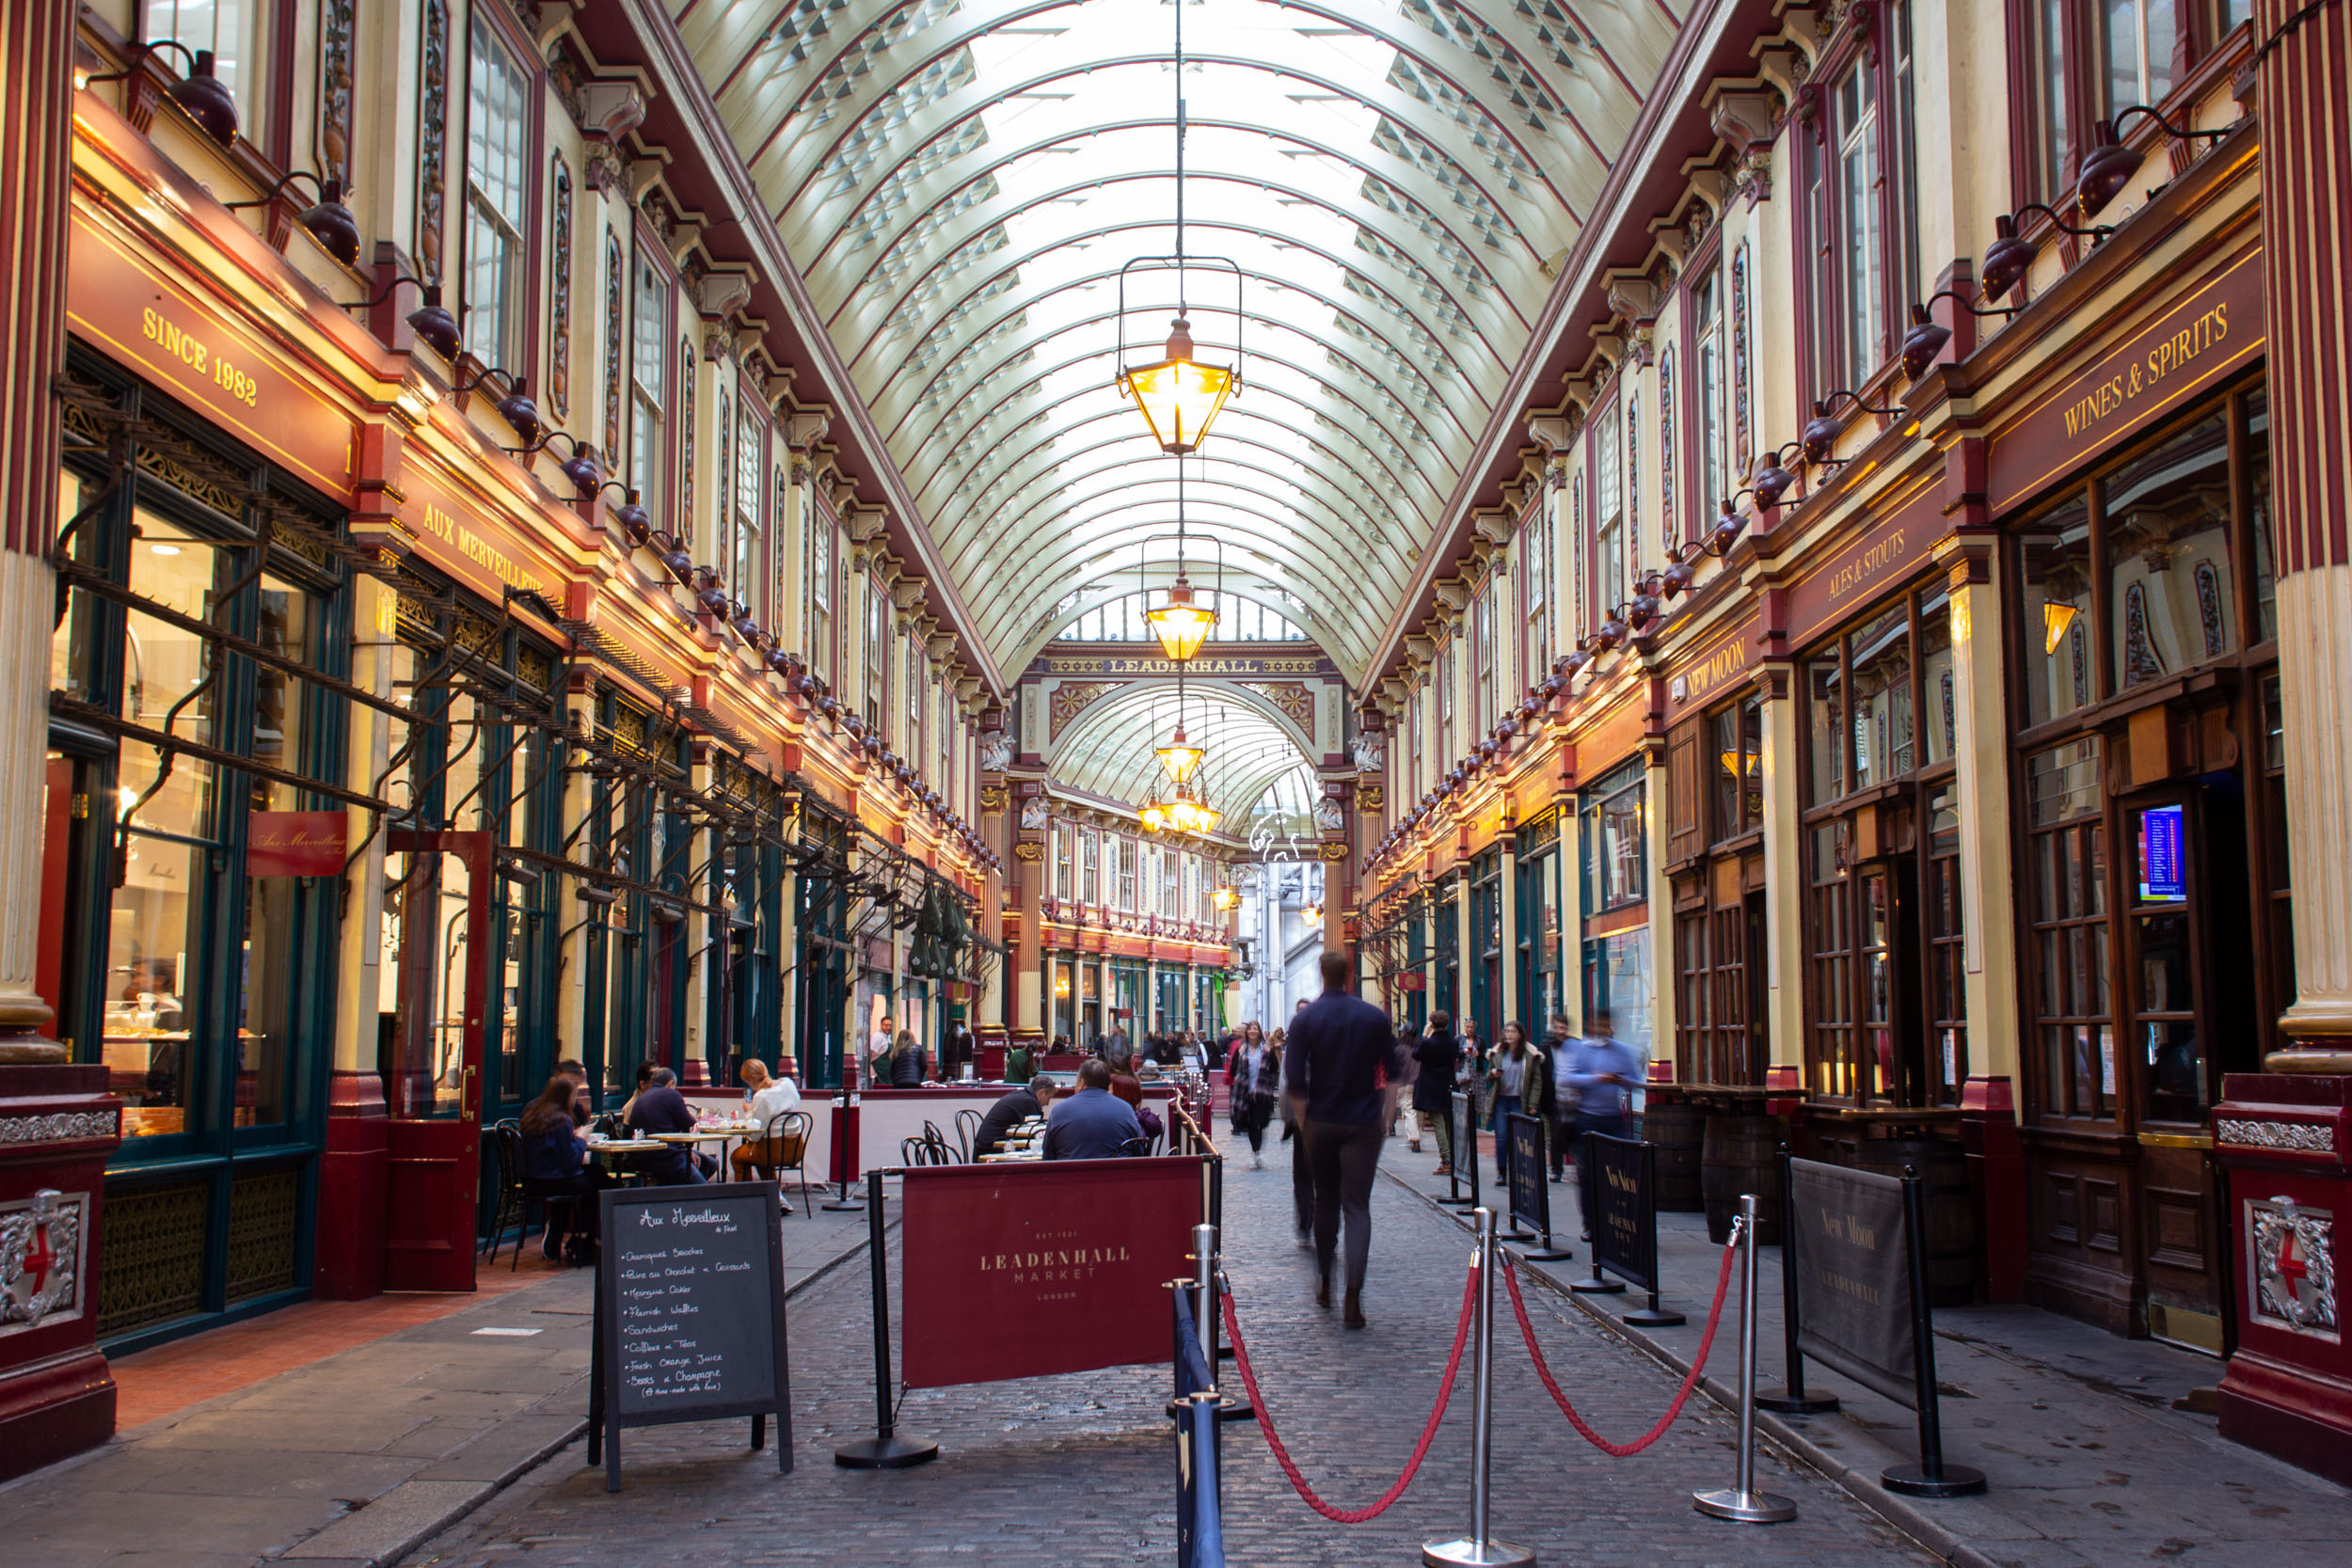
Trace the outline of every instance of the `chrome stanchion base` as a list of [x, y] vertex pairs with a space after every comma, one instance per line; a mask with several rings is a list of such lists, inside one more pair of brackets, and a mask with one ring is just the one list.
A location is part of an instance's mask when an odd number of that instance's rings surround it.
[[1574, 1257], [1572, 1250], [1563, 1247], [1549, 1248], [1522, 1246], [1517, 1249], [1517, 1257], [1527, 1261], [1557, 1261], [1573, 1260]]
[[1931, 1479], [1923, 1466], [1915, 1464], [1887, 1467], [1882, 1474], [1881, 1482], [1883, 1489], [1903, 1496], [1935, 1498], [1943, 1498], [1981, 1494], [1987, 1490], [1987, 1480], [1982, 1472], [1965, 1465], [1944, 1465], [1938, 1477]]
[[894, 1469], [910, 1467], [936, 1459], [940, 1452], [939, 1443], [926, 1439], [893, 1436], [856, 1439], [837, 1447], [834, 1456], [836, 1466], [860, 1469]]
[[1694, 1507], [1700, 1513], [1728, 1521], [1765, 1524], [1789, 1521], [1797, 1517], [1797, 1508], [1792, 1500], [1777, 1495], [1762, 1492], [1741, 1492], [1735, 1488], [1700, 1491], [1693, 1495]]
[[1422, 1552], [1422, 1561], [1425, 1568], [1530, 1568], [1537, 1561], [1534, 1549], [1491, 1540], [1482, 1543], [1468, 1538], [1424, 1544]]

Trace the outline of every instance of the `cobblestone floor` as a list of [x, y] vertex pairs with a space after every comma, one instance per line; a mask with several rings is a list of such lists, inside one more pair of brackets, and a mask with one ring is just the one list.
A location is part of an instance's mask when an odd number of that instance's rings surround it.
[[[942, 1441], [943, 1458], [913, 1472], [842, 1471], [830, 1461], [836, 1441], [872, 1430], [866, 1274], [846, 1269], [793, 1303], [792, 1334], [798, 1472], [780, 1478], [771, 1456], [748, 1454], [737, 1421], [626, 1433], [626, 1491], [609, 1497], [575, 1444], [408, 1560], [439, 1564], [919, 1563], [954, 1559], [1047, 1564], [1166, 1563], [1173, 1559], [1173, 1487], [1164, 1367], [1136, 1368], [1039, 1381], [920, 1391], [906, 1399], [900, 1427]], [[1227, 1181], [1228, 1264], [1262, 1386], [1308, 1478], [1343, 1508], [1370, 1501], [1401, 1468], [1433, 1399], [1459, 1303], [1468, 1252], [1458, 1227], [1386, 1183], [1376, 1184], [1369, 1331], [1350, 1334], [1312, 1305], [1311, 1259], [1292, 1244], [1287, 1151], [1273, 1148], [1265, 1171], [1232, 1168]], [[1823, 1480], [1761, 1457], [1761, 1482], [1798, 1500], [1799, 1520], [1769, 1528], [1715, 1523], [1692, 1511], [1691, 1490], [1729, 1482], [1734, 1432], [1729, 1419], [1696, 1399], [1668, 1437], [1639, 1459], [1613, 1460], [1578, 1438], [1548, 1401], [1508, 1321], [1500, 1324], [1494, 1517], [1499, 1537], [1533, 1544], [1547, 1564], [1922, 1563], [1933, 1560]], [[1470, 1381], [1466, 1363], [1459, 1391], [1419, 1480], [1393, 1510], [1371, 1524], [1344, 1528], [1316, 1516], [1292, 1493], [1253, 1425], [1226, 1428], [1225, 1513], [1229, 1559], [1238, 1568], [1416, 1561], [1421, 1542], [1462, 1533], [1468, 1522]], [[1529, 1291], [1547, 1354], [1581, 1411], [1611, 1437], [1637, 1435], [1665, 1406], [1674, 1388], [1667, 1375], [1569, 1307]], [[1727, 1369], [1735, 1353], [1728, 1323], [1717, 1353]], [[1386, 1158], [1415, 1158], [1391, 1142]]]

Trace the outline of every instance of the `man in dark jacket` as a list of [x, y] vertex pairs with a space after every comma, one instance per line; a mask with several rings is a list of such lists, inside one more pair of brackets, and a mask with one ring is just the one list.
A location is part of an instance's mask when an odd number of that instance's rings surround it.
[[1451, 1016], [1440, 1009], [1431, 1015], [1426, 1032], [1413, 1050], [1419, 1067], [1412, 1092], [1413, 1108], [1422, 1126], [1435, 1133], [1440, 1162], [1435, 1174], [1447, 1175], [1452, 1170], [1452, 1097], [1461, 1059], [1461, 1047], [1453, 1033]]
[[1103, 1061], [1091, 1058], [1082, 1063], [1077, 1073], [1078, 1090], [1052, 1109], [1044, 1140], [1043, 1157], [1048, 1160], [1116, 1159], [1126, 1154], [1126, 1143], [1143, 1136], [1141, 1124], [1134, 1109], [1110, 1092], [1111, 1071]]
[[972, 1150], [974, 1158], [1000, 1151], [1007, 1134], [1025, 1121], [1044, 1117], [1055, 1091], [1054, 1080], [1041, 1073], [997, 1100], [985, 1116], [976, 1133]]
[[1306, 1125], [1307, 1152], [1313, 1164], [1318, 1307], [1330, 1307], [1330, 1275], [1344, 1214], [1346, 1249], [1344, 1321], [1350, 1329], [1366, 1326], [1360, 1302], [1370, 1245], [1369, 1198], [1387, 1124], [1393, 1115], [1392, 1092], [1403, 1081], [1407, 1059], [1384, 1013], [1354, 995], [1354, 959], [1344, 952], [1327, 949], [1319, 961], [1324, 989], [1322, 996], [1295, 1016], [1287, 1042], [1284, 1084]]
[[[628, 1117], [629, 1128], [642, 1133], [691, 1133], [696, 1130], [696, 1117], [675, 1085], [675, 1075], [668, 1068], [655, 1067], [647, 1086], [635, 1095]], [[690, 1144], [668, 1144], [661, 1155], [650, 1157], [649, 1167], [660, 1185], [701, 1184], [705, 1180]]]

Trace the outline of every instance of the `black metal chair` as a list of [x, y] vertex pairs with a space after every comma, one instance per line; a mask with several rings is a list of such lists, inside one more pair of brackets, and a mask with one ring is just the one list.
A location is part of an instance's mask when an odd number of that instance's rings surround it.
[[796, 1176], [804, 1209], [808, 1201], [809, 1186], [805, 1177], [804, 1162], [814, 1125], [813, 1116], [801, 1110], [783, 1111], [771, 1117], [762, 1132], [759, 1150], [771, 1158], [753, 1161], [754, 1169], [774, 1176], [781, 1193], [783, 1175], [788, 1172]]
[[1144, 1157], [1151, 1153], [1153, 1140], [1148, 1133], [1125, 1140], [1121, 1146], [1121, 1154], [1127, 1157]]
[[976, 1109], [964, 1108], [958, 1112], [955, 1118], [958, 1151], [961, 1163], [972, 1163], [975, 1158], [974, 1146], [984, 1120], [982, 1114]]
[[522, 1148], [518, 1122], [510, 1118], [498, 1121], [491, 1130], [496, 1161], [494, 1212], [490, 1227], [478, 1251], [493, 1265], [509, 1224], [524, 1227], [516, 1239], [516, 1259], [527, 1237], [528, 1199], [522, 1181]]

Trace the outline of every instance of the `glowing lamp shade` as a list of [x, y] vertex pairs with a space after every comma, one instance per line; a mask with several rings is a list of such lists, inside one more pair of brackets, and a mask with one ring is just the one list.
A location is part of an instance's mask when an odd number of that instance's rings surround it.
[[1301, 907], [1299, 913], [1303, 922], [1308, 925], [1317, 925], [1322, 923], [1322, 911], [1319, 906], [1311, 903]]
[[2045, 600], [2042, 608], [2044, 626], [2045, 657], [2055, 657], [2080, 613], [2077, 606], [2055, 600]]
[[1197, 451], [1237, 381], [1232, 367], [1202, 365], [1196, 360], [1187, 318], [1174, 318], [1164, 360], [1139, 367], [1120, 369], [1117, 381], [1122, 395], [1133, 398], [1162, 451], [1182, 456]]
[[1213, 904], [1219, 911], [1230, 911], [1238, 905], [1238, 895], [1236, 890], [1230, 886], [1220, 885], [1214, 890], [1212, 895]]
[[1202, 748], [1188, 743], [1183, 727], [1180, 723], [1173, 731], [1169, 742], [1155, 749], [1155, 754], [1169, 783], [1179, 785], [1186, 784], [1206, 755]]
[[1193, 658], [1218, 619], [1215, 609], [1195, 602], [1191, 586], [1180, 579], [1168, 588], [1167, 602], [1146, 610], [1144, 619], [1170, 660], [1181, 663]]
[[1168, 826], [1168, 813], [1166, 807], [1156, 801], [1145, 805], [1139, 809], [1140, 825], [1148, 832], [1159, 832]]

